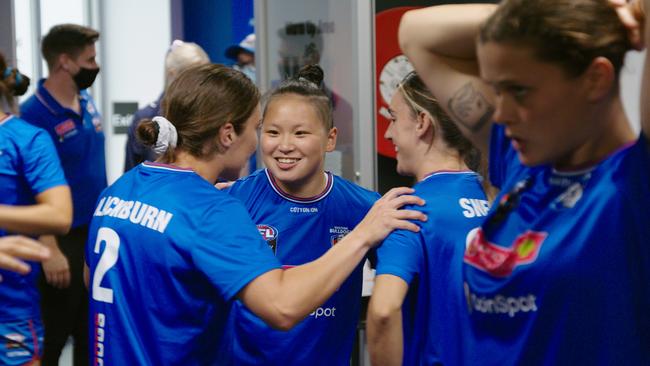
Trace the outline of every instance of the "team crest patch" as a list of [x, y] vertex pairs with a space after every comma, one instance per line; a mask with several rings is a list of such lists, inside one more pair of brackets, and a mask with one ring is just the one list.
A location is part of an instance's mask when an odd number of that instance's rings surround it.
[[267, 243], [272, 250], [275, 255], [277, 248], [277, 244], [278, 230], [272, 226], [263, 224], [258, 224], [257, 228], [259, 232], [262, 237]]
[[329, 229], [330, 237], [330, 243], [333, 247], [336, 244], [346, 236], [350, 231], [350, 229], [346, 227], [340, 226], [336, 226], [334, 227]]
[[61, 122], [54, 126], [54, 129], [57, 135], [61, 140], [65, 138], [73, 135], [77, 133], [77, 130], [74, 121], [70, 119]]
[[496, 277], [505, 277], [510, 275], [514, 270], [518, 266], [532, 263], [536, 260], [541, 246], [548, 233], [540, 232], [528, 231], [518, 236], [511, 248], [505, 248], [497, 245], [486, 240], [483, 231], [479, 228], [478, 230], [470, 232], [475, 235], [469, 239], [469, 243], [464, 256], [464, 262], [490, 274]]
[[16, 333], [11, 333], [3, 336], [3, 337], [6, 341], [6, 346], [5, 344], [6, 349], [14, 349], [21, 348], [27, 338], [24, 335]]

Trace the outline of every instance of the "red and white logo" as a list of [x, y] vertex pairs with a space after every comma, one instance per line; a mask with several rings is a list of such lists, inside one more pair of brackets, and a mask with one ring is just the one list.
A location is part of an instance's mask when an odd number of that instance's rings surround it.
[[518, 236], [511, 248], [504, 248], [486, 240], [483, 230], [479, 228], [469, 234], [476, 233], [470, 240], [464, 256], [464, 262], [490, 274], [496, 277], [505, 277], [510, 275], [517, 266], [531, 263], [536, 260], [541, 246], [544, 240], [547, 236], [547, 233], [541, 232], [528, 231]]
[[273, 251], [275, 254], [277, 250], [277, 244], [278, 230], [274, 227], [269, 225], [261, 224], [257, 224], [257, 228], [259, 232], [262, 237]]
[[76, 127], [74, 121], [71, 119], [69, 119], [62, 122], [61, 122], [54, 126], [54, 129], [59, 138], [63, 138], [69, 135], [76, 133]]

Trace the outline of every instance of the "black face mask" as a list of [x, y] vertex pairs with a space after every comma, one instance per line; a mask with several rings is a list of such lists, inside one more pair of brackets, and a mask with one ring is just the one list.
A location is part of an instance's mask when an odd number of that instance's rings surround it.
[[83, 90], [89, 88], [95, 81], [96, 77], [100, 70], [99, 68], [92, 69], [81, 67], [78, 73], [72, 77], [74, 81], [79, 90]]

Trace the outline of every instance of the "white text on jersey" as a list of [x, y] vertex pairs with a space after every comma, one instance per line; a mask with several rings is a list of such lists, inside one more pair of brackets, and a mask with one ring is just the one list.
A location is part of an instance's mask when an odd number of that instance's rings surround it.
[[173, 216], [173, 214], [159, 208], [136, 201], [126, 201], [116, 197], [109, 196], [107, 197], [102, 197], [94, 213], [94, 216], [108, 216], [125, 220], [128, 220], [134, 224], [139, 224], [150, 229], [163, 233], [171, 220]]
[[468, 218], [479, 217], [486, 216], [489, 209], [489, 205], [488, 201], [480, 199], [459, 198], [459, 204], [463, 210], [463, 215]]

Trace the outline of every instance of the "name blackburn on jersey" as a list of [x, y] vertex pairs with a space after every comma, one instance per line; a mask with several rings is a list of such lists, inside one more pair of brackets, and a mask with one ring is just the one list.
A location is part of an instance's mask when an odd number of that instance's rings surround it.
[[138, 201], [126, 201], [116, 197], [108, 196], [102, 197], [93, 215], [96, 216], [107, 216], [125, 220], [129, 220], [132, 224], [138, 224], [144, 227], [163, 233], [171, 220], [174, 214], [158, 208]]

